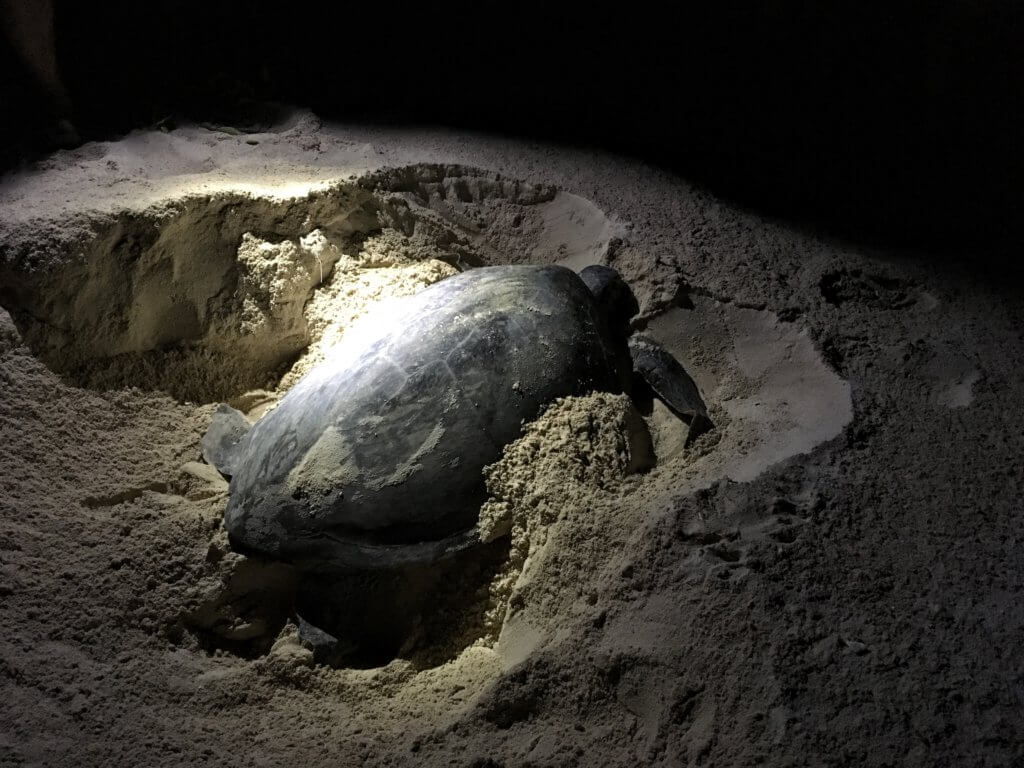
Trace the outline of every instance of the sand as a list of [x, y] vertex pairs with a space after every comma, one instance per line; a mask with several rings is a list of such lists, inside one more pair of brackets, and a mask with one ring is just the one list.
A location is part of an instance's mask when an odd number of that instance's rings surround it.
[[[299, 111], [274, 131], [240, 136], [188, 126], [65, 151], [0, 184], [0, 620], [0, 763], [18, 765], [553, 765], [999, 765], [1024, 756], [1020, 718], [1021, 567], [1016, 552], [1022, 442], [1015, 361], [1022, 313], [1019, 300], [997, 281], [914, 254], [871, 252], [740, 211], [634, 160], [471, 135], [330, 125]], [[300, 574], [231, 552], [221, 526], [227, 485], [200, 460], [199, 440], [218, 402], [226, 401], [257, 418], [336, 344], [387, 316], [389, 304], [462, 269], [489, 263], [611, 263], [630, 281], [642, 305], [636, 324], [671, 349], [695, 377], [716, 428], [688, 446], [685, 426], [660, 404], [601, 394], [556, 402], [489, 469], [482, 527], [495, 541], [487, 551], [442, 566], [383, 577], [353, 574], [337, 584], [354, 643], [377, 639], [386, 652], [326, 667], [299, 643], [290, 613]]]

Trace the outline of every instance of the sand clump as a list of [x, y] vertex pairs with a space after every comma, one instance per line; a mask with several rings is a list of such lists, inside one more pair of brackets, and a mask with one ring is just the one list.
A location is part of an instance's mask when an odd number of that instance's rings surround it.
[[274, 243], [257, 237], [250, 232], [244, 233], [236, 255], [239, 268], [238, 287], [236, 293], [240, 306], [238, 312], [240, 330], [243, 334], [254, 335], [263, 331], [266, 326], [271, 326], [275, 333], [284, 334], [297, 332], [294, 324], [304, 320], [303, 309], [314, 288], [322, 283], [341, 256], [339, 247], [328, 243], [320, 230], [315, 230], [306, 237]]
[[413, 248], [408, 239], [396, 231], [386, 229], [361, 243], [361, 248], [350, 255], [341, 253], [329, 278], [324, 285], [311, 296], [304, 309], [309, 341], [303, 353], [281, 380], [277, 388], [282, 394], [325, 358], [331, 348], [339, 344], [348, 330], [358, 334], [360, 321], [373, 322], [372, 314], [379, 318], [386, 314], [390, 306], [436, 282], [457, 273], [457, 268], [436, 258], [434, 250]]
[[550, 527], [563, 522], [568, 526], [581, 514], [594, 513], [601, 502], [613, 498], [628, 475], [652, 466], [651, 438], [643, 421], [627, 395], [600, 392], [584, 396], [560, 398], [550, 405], [540, 417], [525, 426], [523, 436], [506, 447], [500, 460], [484, 469], [489, 497], [481, 509], [478, 527], [484, 542], [506, 535], [510, 536], [510, 549], [507, 561], [490, 586], [490, 605], [486, 618], [487, 633], [493, 637], [500, 629], [520, 578], [529, 568], [530, 557], [544, 549]]
[[[489, 498], [481, 510], [478, 526], [483, 541], [490, 541], [511, 531], [525, 541], [529, 532], [556, 521], [563, 505], [580, 501], [595, 491], [613, 491], [628, 473], [651, 466], [650, 437], [641, 418], [626, 395], [599, 392], [584, 396], [558, 398], [537, 419], [524, 426], [523, 436], [504, 448], [501, 460], [484, 468]], [[557, 497], [550, 496], [552, 488], [557, 490]]]

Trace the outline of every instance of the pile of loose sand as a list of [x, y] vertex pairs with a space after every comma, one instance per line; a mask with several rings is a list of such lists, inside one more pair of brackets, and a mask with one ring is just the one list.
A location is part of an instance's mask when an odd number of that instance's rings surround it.
[[522, 604], [527, 599], [519, 588], [529, 582], [530, 554], [537, 555], [545, 545], [550, 527], [557, 524], [577, 531], [580, 516], [595, 517], [599, 507], [613, 498], [628, 475], [649, 468], [652, 459], [650, 434], [627, 396], [596, 393], [587, 396], [558, 399], [535, 421], [525, 426], [523, 436], [506, 447], [501, 460], [485, 468], [489, 498], [480, 511], [479, 527], [482, 540], [490, 541], [502, 536], [510, 536], [510, 549], [504, 564], [491, 582], [486, 622], [487, 636], [497, 638], [510, 604]]

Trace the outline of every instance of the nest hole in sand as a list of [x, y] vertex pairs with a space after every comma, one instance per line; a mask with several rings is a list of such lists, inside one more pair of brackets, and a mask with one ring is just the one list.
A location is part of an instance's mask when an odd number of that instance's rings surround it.
[[[107, 215], [76, 214], [78, 238], [47, 240], [47, 247], [27, 246], [0, 259], [0, 304], [11, 314], [25, 343], [40, 360], [72, 386], [102, 391], [132, 388], [166, 393], [182, 403], [207, 404], [225, 401], [258, 418], [375, 306], [415, 292], [462, 269], [491, 264], [560, 262], [576, 267], [606, 261], [621, 229], [589, 201], [546, 185], [530, 184], [459, 166], [417, 165], [352, 178], [298, 199], [269, 199], [236, 192], [191, 196], [146, 209]], [[217, 573], [201, 596], [168, 623], [167, 638], [209, 652], [253, 659], [269, 652], [300, 604], [307, 616], [337, 635], [338, 643], [316, 660], [350, 666], [378, 666], [400, 656], [425, 667], [451, 659], [470, 644], [498, 637], [505, 597], [495, 598], [494, 582], [508, 578], [511, 542], [506, 537], [435, 567], [311, 579], [282, 566], [227, 553], [224, 541], [209, 544]], [[185, 495], [203, 496], [203, 469], [192, 466], [185, 481], [168, 484]]]

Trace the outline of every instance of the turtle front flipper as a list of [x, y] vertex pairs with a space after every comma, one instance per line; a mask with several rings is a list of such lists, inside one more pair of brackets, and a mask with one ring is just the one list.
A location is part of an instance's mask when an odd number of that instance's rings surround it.
[[658, 398], [678, 416], [689, 424], [688, 444], [713, 426], [696, 384], [678, 361], [660, 344], [651, 338], [642, 334], [634, 334], [628, 341], [634, 372], [642, 378]]
[[214, 413], [210, 425], [200, 442], [202, 458], [229, 479], [236, 471], [242, 453], [241, 446], [243, 439], [252, 427], [252, 423], [239, 411], [225, 404], [220, 404]]

